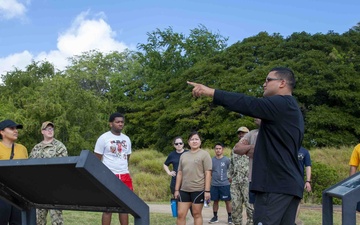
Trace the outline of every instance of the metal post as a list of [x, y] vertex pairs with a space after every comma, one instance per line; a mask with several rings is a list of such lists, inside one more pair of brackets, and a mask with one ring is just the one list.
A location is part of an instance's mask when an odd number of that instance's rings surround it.
[[356, 225], [356, 205], [357, 203], [355, 202], [353, 196], [352, 198], [348, 196], [345, 195], [342, 200], [342, 224], [347, 225]]
[[35, 208], [31, 208], [27, 210], [23, 210], [21, 211], [22, 225], [36, 225], [36, 210]]
[[322, 197], [322, 205], [323, 203], [322, 210], [322, 224], [325, 225], [333, 225], [333, 206], [332, 197], [331, 197], [325, 193], [327, 192], [324, 191]]
[[141, 216], [143, 217], [134, 217], [134, 224], [137, 225], [149, 225], [150, 223], [150, 219], [148, 214], [146, 215]]

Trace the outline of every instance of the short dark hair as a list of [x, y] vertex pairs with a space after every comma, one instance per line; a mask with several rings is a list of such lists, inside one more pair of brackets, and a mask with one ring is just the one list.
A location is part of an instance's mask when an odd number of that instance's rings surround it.
[[292, 90], [295, 88], [296, 84], [295, 76], [292, 70], [288, 68], [284, 67], [276, 67], [270, 70], [270, 72], [272, 72], [274, 71], [278, 77], [287, 81], [287, 84], [290, 88]]
[[201, 141], [201, 137], [200, 134], [196, 131], [192, 131], [188, 137], [188, 141], [189, 140], [195, 135], [198, 135]]
[[124, 115], [118, 112], [114, 112], [116, 113], [111, 114], [109, 118], [109, 122], [114, 122], [115, 118], [118, 117], [124, 118]]
[[223, 148], [224, 148], [224, 144], [220, 142], [218, 142], [214, 145], [214, 149], [217, 145], [219, 145]]

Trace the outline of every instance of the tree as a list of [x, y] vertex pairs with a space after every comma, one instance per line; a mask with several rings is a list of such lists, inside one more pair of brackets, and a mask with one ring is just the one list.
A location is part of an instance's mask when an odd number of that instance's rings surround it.
[[188, 102], [188, 98], [184, 97], [184, 91], [188, 87], [182, 73], [197, 63], [214, 56], [220, 53], [226, 46], [227, 39], [218, 34], [214, 34], [209, 31], [202, 25], [198, 28], [191, 30], [189, 36], [173, 32], [172, 28], [165, 29], [164, 31], [157, 30], [148, 34], [148, 43], [139, 45], [140, 51], [138, 61], [140, 65], [135, 73], [140, 75], [143, 79], [137, 79], [139, 88], [135, 92], [142, 93], [143, 97], [134, 101], [140, 104], [129, 109], [128, 117], [131, 122], [128, 126], [129, 133], [136, 146], [143, 147], [151, 146], [161, 151], [170, 151], [169, 144], [174, 136], [188, 134], [192, 127], [189, 127], [186, 118], [191, 111], [186, 110]]
[[353, 28], [342, 35], [331, 31], [326, 34], [319, 33], [312, 35], [305, 32], [295, 33], [285, 38], [276, 33], [270, 34], [263, 32], [227, 47], [227, 39], [216, 33], [211, 32], [202, 25], [190, 31], [188, 36], [175, 32], [170, 28], [148, 33], [148, 43], [138, 45], [138, 51], [113, 52], [106, 54], [96, 51], [89, 51], [70, 59], [71, 64], [63, 71], [55, 71], [53, 66], [47, 62], [32, 62], [23, 70], [15, 69], [2, 76], [0, 117], [12, 119], [24, 125], [24, 130], [20, 132], [22, 143], [30, 149], [41, 140], [39, 125], [47, 119], [56, 123], [56, 136], [68, 147], [70, 155], [76, 155], [83, 149], [92, 149], [98, 136], [108, 129], [108, 117], [112, 112], [118, 111], [125, 114], [126, 124], [124, 132], [131, 137], [134, 149], [145, 148], [154, 148], [165, 153], [172, 150], [171, 141], [173, 137], [180, 135], [185, 139], [191, 130], [198, 130], [204, 138], [203, 147], [212, 147], [217, 140], [223, 142], [228, 146], [232, 146], [236, 140], [234, 132], [240, 125], [254, 128], [253, 119], [213, 105], [211, 99], [203, 98], [196, 99], [191, 96], [191, 87], [186, 84], [188, 80], [203, 83], [214, 88], [244, 93], [256, 97], [262, 97], [264, 79], [270, 69], [277, 66], [289, 67], [295, 72], [297, 83], [294, 93], [304, 114], [305, 122], [305, 136], [303, 144], [307, 148], [329, 146], [353, 145], [359, 142], [360, 130], [359, 124], [360, 106], [360, 32]]
[[358, 22], [357, 25], [352, 27], [351, 30], [358, 32], [360, 32], [360, 22]]

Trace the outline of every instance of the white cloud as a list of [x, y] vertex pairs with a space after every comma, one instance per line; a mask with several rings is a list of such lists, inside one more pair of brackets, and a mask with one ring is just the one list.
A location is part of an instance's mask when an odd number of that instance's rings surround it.
[[16, 0], [0, 0], [0, 18], [9, 19], [20, 17], [20, 18], [24, 16], [26, 12], [26, 8], [25, 5]]
[[89, 18], [89, 12], [84, 12], [79, 14], [68, 29], [64, 32], [60, 34], [57, 40], [57, 49], [46, 52], [46, 50], [34, 56], [30, 52], [26, 51], [10, 55], [4, 58], [0, 58], [0, 74], [4, 74], [15, 67], [19, 69], [24, 69], [26, 65], [30, 65], [31, 60], [40, 61], [46, 60], [52, 63], [56, 69], [63, 70], [68, 64], [68, 58], [94, 49], [105, 53], [113, 51], [123, 51], [128, 47], [122, 42], [116, 41], [116, 33], [111, 29], [110, 25], [105, 22], [103, 14], [98, 14], [93, 18]]
[[115, 40], [116, 34], [107, 23], [106, 23], [102, 17], [95, 19], [85, 19], [89, 12], [83, 12], [75, 19], [71, 27], [58, 38], [58, 42], [57, 46], [60, 51], [66, 54], [70, 55], [77, 54], [81, 54], [82, 52], [94, 49], [98, 50], [102, 52], [108, 52], [116, 50], [118, 51], [122, 51], [128, 47], [124, 44]]
[[33, 60], [33, 56], [30, 52], [26, 51], [23, 51], [23, 52], [10, 55], [4, 58], [0, 58], [0, 73], [1, 75], [6, 73], [6, 71], [10, 71], [15, 69], [15, 67], [19, 69], [23, 69], [24, 68], [31, 63], [32, 58]]
[[45, 60], [52, 63], [55, 67], [56, 69], [63, 70], [68, 64], [68, 59], [67, 59], [69, 56], [60, 51], [56, 50], [52, 50], [54, 51], [46, 52], [42, 52], [37, 55], [34, 60], [37, 61], [45, 61]]

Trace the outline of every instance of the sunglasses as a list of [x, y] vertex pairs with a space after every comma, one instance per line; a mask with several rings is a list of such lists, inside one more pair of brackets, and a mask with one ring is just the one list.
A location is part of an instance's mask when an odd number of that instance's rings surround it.
[[183, 143], [181, 142], [179, 143], [174, 143], [174, 145], [177, 145], [175, 146], [179, 145], [183, 145]]
[[275, 78], [267, 77], [265, 81], [265, 83], [269, 83], [271, 81], [280, 80], [284, 80], [281, 78]]

